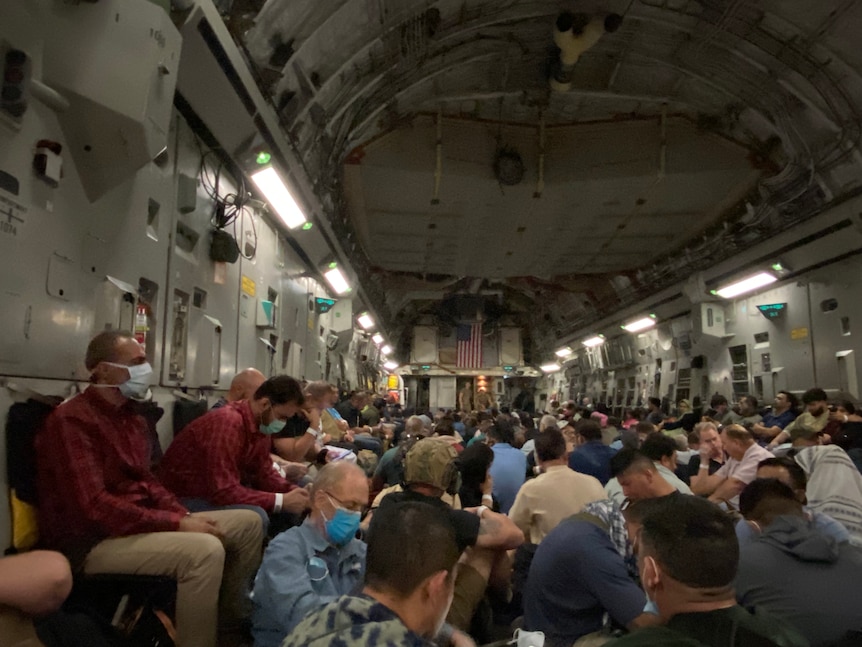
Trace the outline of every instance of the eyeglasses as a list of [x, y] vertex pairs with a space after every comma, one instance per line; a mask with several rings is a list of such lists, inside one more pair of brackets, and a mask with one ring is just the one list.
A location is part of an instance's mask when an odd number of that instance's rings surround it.
[[346, 504], [337, 497], [327, 491], [324, 491], [325, 494], [332, 499], [334, 499], [338, 503], [338, 507], [340, 507], [351, 512], [355, 512], [364, 513], [367, 507], [365, 504], [357, 504], [353, 503], [349, 504]]
[[310, 580], [317, 582], [325, 579], [329, 574], [328, 566], [324, 560], [317, 556], [312, 556], [307, 563], [307, 572]]

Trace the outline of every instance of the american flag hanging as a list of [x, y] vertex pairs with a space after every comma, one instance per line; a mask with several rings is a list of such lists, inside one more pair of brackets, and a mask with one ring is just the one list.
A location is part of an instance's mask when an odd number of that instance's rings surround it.
[[483, 363], [482, 350], [482, 322], [468, 324], [458, 324], [456, 333], [457, 339], [457, 356], [456, 367], [461, 368], [482, 368]]

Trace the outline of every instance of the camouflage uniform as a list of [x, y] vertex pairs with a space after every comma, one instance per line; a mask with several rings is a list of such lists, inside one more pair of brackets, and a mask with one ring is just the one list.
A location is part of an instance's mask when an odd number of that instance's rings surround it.
[[368, 646], [383, 647], [432, 647], [433, 643], [427, 641], [407, 628], [396, 614], [386, 606], [367, 596], [344, 596], [306, 617], [283, 642], [281, 647], [364, 647]]

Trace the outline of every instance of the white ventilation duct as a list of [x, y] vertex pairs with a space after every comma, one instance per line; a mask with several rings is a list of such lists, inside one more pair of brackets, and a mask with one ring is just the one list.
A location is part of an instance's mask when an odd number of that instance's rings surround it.
[[612, 33], [618, 29], [623, 18], [617, 14], [610, 14], [605, 17], [590, 17], [583, 13], [573, 14], [569, 12], [565, 12], [558, 15], [553, 32], [554, 42], [560, 50], [560, 60], [553, 70], [549, 84], [554, 91], [565, 92], [571, 89], [573, 69], [582, 54], [594, 46], [605, 32]]

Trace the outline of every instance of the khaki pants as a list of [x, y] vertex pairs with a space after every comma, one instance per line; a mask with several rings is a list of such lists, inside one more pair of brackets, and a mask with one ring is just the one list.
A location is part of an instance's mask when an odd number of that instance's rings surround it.
[[214, 647], [219, 626], [230, 628], [250, 614], [250, 603], [247, 593], [251, 581], [261, 561], [263, 533], [260, 515], [248, 510], [224, 510], [198, 514], [214, 520], [224, 536], [220, 539], [210, 534], [182, 532], [157, 532], [103, 540], [92, 549], [85, 559], [83, 570], [88, 574], [109, 573], [171, 576], [177, 579], [176, 623], [178, 647]]
[[0, 647], [44, 647], [43, 643], [38, 639], [31, 619], [18, 611], [7, 607], [0, 606]]
[[573, 647], [600, 647], [613, 640], [612, 636], [601, 631], [597, 631], [583, 636], [573, 643]]
[[463, 563], [458, 566], [456, 576], [453, 600], [447, 615], [446, 621], [457, 629], [468, 633], [473, 615], [487, 588], [487, 578], [482, 576], [475, 568]]

